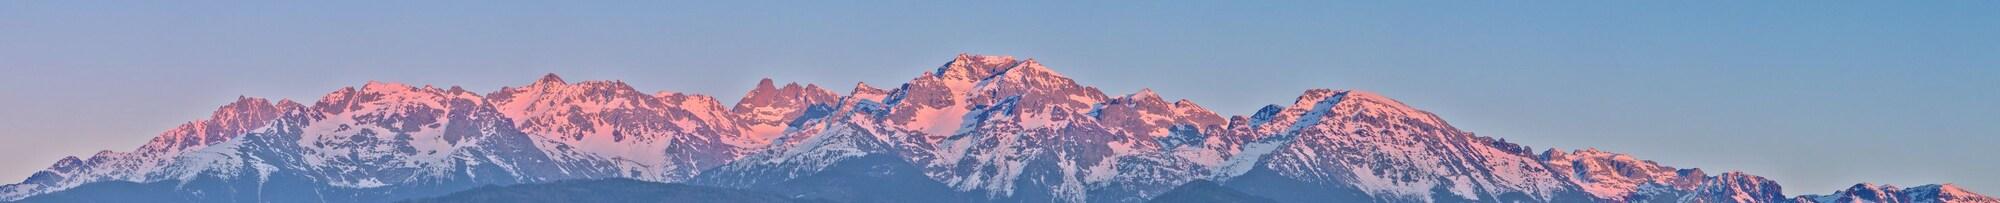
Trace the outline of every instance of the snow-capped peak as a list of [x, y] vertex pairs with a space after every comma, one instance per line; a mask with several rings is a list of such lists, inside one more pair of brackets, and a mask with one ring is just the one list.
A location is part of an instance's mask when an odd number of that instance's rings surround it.
[[383, 93], [400, 92], [406, 92], [418, 89], [408, 84], [393, 82], [375, 81], [371, 80], [362, 86], [361, 91], [364, 92]]
[[1173, 128], [1182, 127], [1220, 126], [1223, 121], [1220, 116], [1185, 100], [1178, 103], [1168, 104], [1160, 96], [1149, 88], [1144, 88], [1136, 92], [1108, 100], [1097, 106], [1093, 114], [1105, 125], [1132, 134], [1150, 138], [1166, 136]]
[[1937, 202], [1970, 202], [1993, 203], [2000, 203], [2000, 198], [1975, 193], [1951, 183], [1945, 183], [1940, 185], [1936, 184], [1919, 186], [1905, 189], [1910, 197], [1918, 201], [1933, 200]]
[[1858, 202], [1901, 203], [1910, 202], [1966, 203], [2000, 203], [2000, 199], [1971, 192], [1950, 183], [1942, 184], [1934, 184], [1905, 188], [1885, 184], [1865, 183], [1860, 183], [1845, 189], [1826, 195], [1806, 195], [1795, 198], [1795, 202], [1806, 203], [1835, 203]]
[[1433, 114], [1407, 105], [1401, 102], [1371, 91], [1357, 90], [1348, 90], [1348, 97], [1353, 101], [1365, 101], [1372, 105], [1367, 105], [1362, 108], [1352, 110], [1367, 111], [1397, 111], [1396, 113], [1404, 115], [1408, 115], [1412, 118], [1424, 123], [1441, 124], [1445, 124], [1444, 121]]
[[1677, 169], [1657, 164], [1651, 161], [1641, 160], [1625, 154], [1606, 152], [1590, 148], [1565, 153], [1553, 147], [1538, 156], [1547, 167], [1556, 172], [1557, 177], [1562, 177], [1577, 185], [1586, 192], [1599, 198], [1614, 199], [1624, 199], [1643, 186], [1650, 184], [1661, 185], [1678, 185], [1677, 189], [1690, 189], [1691, 185], [1675, 184], [1677, 179], [1682, 177]]
[[[1710, 176], [1699, 169], [1676, 169], [1623, 154], [1590, 148], [1568, 151], [1552, 148], [1538, 155], [1519, 145], [1458, 130], [1434, 115], [1374, 92], [1324, 89], [1305, 90], [1291, 105], [1268, 105], [1254, 114], [1224, 117], [1185, 99], [1169, 101], [1149, 87], [1113, 98], [1058, 73], [1034, 59], [962, 54], [934, 70], [888, 90], [857, 82], [845, 96], [816, 85], [762, 80], [737, 103], [726, 107], [710, 96], [662, 91], [645, 94], [618, 80], [570, 82], [550, 73], [532, 83], [481, 95], [454, 86], [447, 89], [377, 81], [333, 91], [308, 108], [288, 100], [275, 102], [245, 96], [218, 109], [211, 118], [183, 125], [135, 152], [102, 152], [87, 158], [67, 157], [20, 184], [0, 186], [0, 202], [101, 181], [191, 184], [241, 184], [227, 187], [195, 186], [190, 193], [229, 195], [232, 191], [285, 192], [290, 190], [262, 190], [267, 180], [283, 178], [284, 187], [303, 186], [315, 197], [356, 188], [342, 197], [365, 202], [379, 190], [433, 190], [428, 185], [510, 184], [572, 179], [627, 178], [666, 182], [688, 181], [698, 174], [740, 174], [757, 181], [724, 180], [720, 182], [785, 184], [792, 178], [859, 172], [872, 177], [915, 177], [909, 181], [1009, 202], [1141, 202], [1177, 185], [1202, 179], [1232, 185], [1282, 185], [1283, 191], [1244, 190], [1259, 195], [1281, 196], [1296, 193], [1350, 195], [1360, 199], [1289, 199], [1295, 201], [1639, 202], [1644, 201], [1726, 202], [1785, 202], [1775, 182], [1736, 171]], [[1925, 202], [1996, 202], [1950, 184], [1900, 188], [1864, 184], [1833, 195], [1798, 197], [1799, 202], [1830, 202], [1847, 196]], [[847, 160], [869, 160], [863, 165], [845, 165]], [[876, 165], [900, 168], [884, 172]]]
[[141, 151], [176, 151], [187, 148], [205, 146], [223, 141], [254, 128], [261, 127], [284, 111], [281, 107], [289, 105], [274, 104], [265, 99], [252, 97], [239, 96], [237, 100], [218, 108], [212, 113], [210, 118], [189, 122], [159, 135]]
[[1175, 117], [1181, 120], [1177, 122], [1194, 124], [1197, 126], [1215, 126], [1226, 125], [1227, 121], [1218, 114], [1188, 100], [1182, 99], [1173, 104], [1173, 108], [1176, 114]]
[[888, 91], [871, 86], [864, 82], [857, 82], [855, 86], [848, 95], [852, 97], [867, 100], [878, 102], [882, 102], [888, 95]]
[[961, 53], [952, 61], [940, 67], [935, 71], [937, 77], [953, 80], [975, 81], [980, 80], [1006, 70], [1015, 66], [1018, 62], [1013, 56], [972, 55]]
[[39, 172], [20, 183], [0, 187], [0, 201], [10, 201], [26, 195], [65, 189], [87, 183], [103, 181], [145, 181], [148, 175], [173, 164], [175, 160], [183, 155], [236, 139], [242, 134], [267, 125], [287, 112], [305, 108], [287, 99], [274, 104], [263, 98], [239, 96], [236, 100], [219, 107], [207, 118], [185, 123], [163, 132], [145, 144], [130, 152], [102, 150], [86, 159], [71, 156], [60, 160], [50, 167]]
[[1164, 103], [1164, 99], [1163, 99], [1155, 92], [1149, 88], [1142, 88], [1134, 93], [1127, 95], [1128, 97], [1140, 100], [1157, 101]]
[[374, 81], [370, 81], [357, 91], [336, 91], [340, 92], [346, 92], [351, 95], [343, 96], [340, 101], [333, 98], [323, 98], [321, 102], [332, 102], [345, 104], [345, 110], [358, 110], [369, 107], [364, 104], [375, 103], [387, 104], [392, 106], [377, 106], [376, 109], [395, 110], [390, 108], [414, 107], [419, 108], [445, 108], [448, 104], [445, 99], [463, 99], [479, 103], [485, 102], [479, 95], [468, 92], [452, 92], [428, 85], [417, 87], [402, 83]]
[[[534, 143], [547, 154], [564, 154], [566, 149], [584, 153], [587, 157], [569, 157], [582, 160], [611, 159], [617, 171], [623, 171], [621, 177], [649, 180], [668, 181], [691, 177], [696, 171], [714, 166], [740, 155], [740, 148], [760, 139], [744, 137], [737, 118], [711, 97], [661, 91], [655, 94], [644, 93], [619, 80], [595, 80], [567, 84], [552, 74], [524, 87], [506, 87], [485, 97], [522, 132], [550, 141]], [[668, 153], [672, 151], [686, 151], [682, 153]]]
[[1013, 64], [987, 79], [978, 81], [968, 96], [976, 106], [995, 103], [1007, 97], [1022, 96], [1026, 103], [1036, 108], [1023, 109], [1037, 114], [1045, 108], [1069, 108], [1073, 110], [1088, 109], [1089, 105], [1099, 103], [1105, 100], [1106, 96], [1096, 88], [1079, 85], [1073, 80], [1045, 67], [1034, 59], [1027, 59]]
[[747, 146], [760, 146], [781, 135], [786, 131], [788, 123], [797, 118], [809, 108], [815, 105], [821, 105], [832, 104], [839, 99], [839, 94], [812, 84], [801, 86], [796, 83], [790, 83], [778, 88], [770, 78], [764, 78], [754, 88], [735, 104], [731, 111], [734, 116], [742, 120], [743, 124], [747, 129], [746, 134], [747, 138], [743, 144]]

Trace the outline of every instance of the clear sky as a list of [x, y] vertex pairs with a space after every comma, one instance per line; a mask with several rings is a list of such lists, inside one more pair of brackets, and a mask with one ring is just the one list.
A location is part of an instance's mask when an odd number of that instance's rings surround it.
[[86, 156], [98, 150], [130, 151], [169, 127], [200, 118], [239, 95], [311, 101], [332, 90], [373, 80], [462, 86], [482, 92], [529, 83], [543, 73], [559, 73], [571, 80], [624, 80], [643, 90], [703, 93], [733, 102], [761, 78], [816, 83], [844, 91], [857, 81], [893, 87], [964, 52], [1032, 57], [1081, 82], [1120, 95], [1148, 86], [1170, 99], [1187, 98], [1225, 114], [1246, 114], [1265, 104], [1287, 103], [1307, 88], [1365, 89], [1378, 92], [1441, 115], [1459, 128], [1543, 149], [1598, 147], [1678, 167], [1744, 171], [1781, 181], [1788, 195], [1825, 193], [1864, 181], [1902, 185], [1950, 182], [1991, 195], [2000, 190], [2000, 93], [2000, 1], [1772, 1], [1576, 2], [1538, 5], [1509, 2], [1410, 1], [1388, 3], [1266, 2], [1262, 3], [1182, 2], [885, 2], [793, 1], [732, 4], [648, 1], [563, 4], [475, 1], [280, 3], [273, 2], [159, 1], [104, 2], [0, 1], [0, 110], [0, 182], [13, 183], [67, 155]]

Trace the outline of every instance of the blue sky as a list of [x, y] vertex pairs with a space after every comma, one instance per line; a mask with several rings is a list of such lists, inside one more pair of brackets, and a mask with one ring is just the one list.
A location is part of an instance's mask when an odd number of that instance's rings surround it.
[[1491, 2], [1405, 1], [1380, 3], [1302, 2], [809, 2], [600, 2], [571, 4], [474, 1], [362, 1], [321, 4], [266, 2], [70, 2], [0, 1], [0, 71], [0, 165], [0, 181], [14, 182], [66, 155], [86, 156], [98, 150], [131, 150], [169, 127], [199, 118], [239, 95], [312, 101], [329, 91], [374, 80], [461, 86], [480, 91], [525, 84], [550, 71], [574, 80], [624, 80], [644, 90], [704, 93], [732, 102], [764, 77], [844, 88], [858, 81], [887, 86], [905, 81], [963, 52], [1035, 58], [1078, 81], [1121, 95], [1149, 86], [1170, 99], [1186, 98], [1226, 114], [1246, 114], [1265, 104], [1286, 103], [1307, 88], [1365, 89], [1378, 92], [1441, 115], [1459, 128], [1544, 149], [1597, 147], [1681, 167], [1744, 171], [1781, 181], [1789, 194], [1826, 193], [1861, 181], [1905, 185], [1950, 181], [1982, 193], [2000, 192], [2000, 113], [2000, 14], [2000, 1], [1857, 2], [1793, 1], [1572, 2], [1568, 4], [1515, 4]]

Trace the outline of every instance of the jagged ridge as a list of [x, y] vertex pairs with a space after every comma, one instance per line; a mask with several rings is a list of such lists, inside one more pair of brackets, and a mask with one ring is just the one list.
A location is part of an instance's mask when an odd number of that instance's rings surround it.
[[[859, 82], [845, 96], [812, 84], [778, 84], [766, 78], [728, 109], [712, 97], [670, 92], [642, 93], [619, 81], [568, 82], [551, 73], [531, 84], [478, 95], [458, 87], [441, 88], [378, 82], [336, 90], [310, 106], [245, 97], [218, 110], [213, 117], [176, 127], [133, 152], [104, 152], [87, 159], [68, 157], [21, 183], [0, 186], [0, 200], [13, 200], [100, 182], [176, 183], [171, 189], [200, 191], [191, 200], [389, 201], [378, 197], [426, 196], [486, 184], [532, 183], [576, 179], [619, 178], [775, 190], [786, 195], [877, 201], [993, 201], [1140, 202], [1190, 182], [1204, 181], [1280, 201], [1536, 201], [1824, 202], [1837, 200], [1994, 202], [1990, 198], [1946, 184], [1905, 189], [1860, 187], [1831, 194], [1786, 197], [1774, 181], [1734, 171], [1711, 176], [1698, 169], [1679, 169], [1597, 149], [1535, 152], [1531, 148], [1458, 130], [1436, 116], [1372, 92], [1318, 89], [1306, 91], [1293, 104], [1265, 106], [1254, 115], [1223, 117], [1188, 100], [1170, 102], [1149, 89], [1114, 97], [1065, 77], [1032, 59], [963, 54], [895, 88], [881, 89]], [[906, 200], [869, 193], [894, 190], [929, 191], [937, 196]], [[272, 198], [306, 192], [316, 198]], [[273, 183], [307, 189], [275, 189]]]

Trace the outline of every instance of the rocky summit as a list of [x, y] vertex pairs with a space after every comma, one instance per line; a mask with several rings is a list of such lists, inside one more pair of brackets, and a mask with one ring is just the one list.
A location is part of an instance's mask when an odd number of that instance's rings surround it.
[[479, 94], [462, 88], [378, 82], [335, 90], [310, 103], [245, 97], [217, 109], [211, 117], [170, 128], [137, 149], [66, 158], [18, 183], [0, 186], [0, 201], [297, 202], [338, 202], [449, 201], [435, 197], [469, 190], [462, 198], [516, 197], [535, 194], [588, 195], [577, 190], [642, 191], [709, 196], [635, 195], [606, 198], [858, 202], [1144, 202], [1149, 201], [1308, 202], [2000, 202], [1951, 184], [1908, 187], [1866, 184], [1824, 195], [1788, 195], [1777, 182], [1747, 173], [1671, 167], [1631, 155], [1588, 148], [1580, 150], [1537, 149], [1457, 129], [1438, 116], [1371, 91], [1306, 89], [1291, 103], [1265, 106], [1251, 115], [1223, 116], [1189, 100], [1170, 100], [1148, 89], [1130, 93], [1106, 93], [1065, 76], [1035, 59], [962, 54], [897, 86], [874, 87], [861, 82], [846, 88], [762, 80], [732, 106], [708, 95], [639, 91], [621, 81], [568, 82], [553, 73], [527, 84]]

